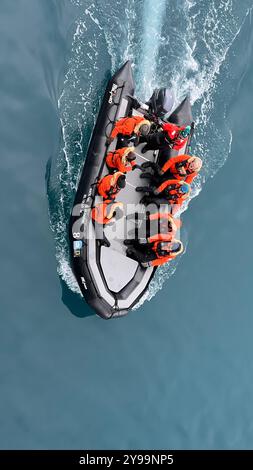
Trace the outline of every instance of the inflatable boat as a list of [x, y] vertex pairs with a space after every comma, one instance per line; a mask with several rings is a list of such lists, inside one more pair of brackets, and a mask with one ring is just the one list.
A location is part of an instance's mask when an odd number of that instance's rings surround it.
[[[142, 115], [146, 112], [157, 116], [164, 117], [171, 122], [180, 125], [192, 125], [193, 121], [189, 99], [185, 98], [181, 104], [173, 111], [174, 98], [170, 89], [163, 88], [155, 91], [148, 103], [141, 105], [134, 97], [135, 88], [131, 64], [129, 60], [112, 78], [108, 84], [90, 142], [88, 151], [75, 197], [69, 228], [71, 261], [72, 268], [83, 297], [99, 316], [105, 319], [124, 316], [134, 307], [145, 293], [154, 274], [156, 268], [152, 267], [145, 268], [140, 264], [126, 255], [126, 248], [122, 228], [126, 214], [112, 225], [105, 226], [104, 231], [107, 244], [97, 234], [91, 215], [95, 203], [102, 200], [96, 190], [98, 180], [109, 172], [105, 162], [106, 154], [117, 147], [117, 139], [108, 145], [108, 140], [115, 122], [121, 118], [134, 115]], [[140, 178], [140, 171], [136, 170], [127, 174], [126, 185], [117, 196], [117, 200], [123, 203], [123, 209], [130, 205], [139, 205], [140, 211], [145, 207], [140, 202], [142, 195], [134, 189], [139, 185], [147, 186], [147, 181]], [[162, 163], [163, 157], [162, 152], [154, 151], [142, 152], [143, 143], [135, 147], [136, 161], [139, 165], [147, 161]], [[185, 147], [178, 152], [170, 149], [170, 156], [186, 152], [191, 140], [191, 134]]]

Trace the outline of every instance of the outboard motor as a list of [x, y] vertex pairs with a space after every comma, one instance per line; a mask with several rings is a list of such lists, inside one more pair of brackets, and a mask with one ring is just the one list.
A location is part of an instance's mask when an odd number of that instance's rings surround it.
[[174, 93], [172, 89], [166, 88], [161, 88], [159, 89], [155, 89], [152, 96], [151, 97], [147, 104], [149, 107], [151, 113], [158, 117], [163, 118], [164, 118], [166, 114], [170, 113], [173, 107], [175, 99]]

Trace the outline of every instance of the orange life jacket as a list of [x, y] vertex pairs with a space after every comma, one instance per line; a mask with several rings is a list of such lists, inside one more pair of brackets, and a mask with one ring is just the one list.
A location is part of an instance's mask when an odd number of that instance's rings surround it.
[[159, 212], [152, 214], [149, 216], [149, 220], [152, 221], [163, 221], [167, 222], [168, 230], [169, 231], [162, 232], [161, 229], [161, 225], [159, 231], [156, 235], [150, 236], [147, 240], [149, 243], [161, 241], [172, 241], [175, 237], [177, 231], [180, 226], [181, 228], [181, 221], [178, 219], [173, 218], [171, 214], [167, 213], [164, 213]]
[[[172, 203], [178, 205], [182, 205], [185, 200], [189, 197], [189, 193], [183, 194], [180, 193], [180, 190], [181, 182], [175, 179], [171, 179], [164, 181], [154, 192], [155, 195], [158, 195], [164, 192], [164, 196], [167, 198], [169, 203]], [[171, 186], [171, 188], [168, 187]]]
[[120, 149], [118, 149], [113, 152], [108, 153], [107, 157], [106, 158], [106, 163], [109, 168], [116, 169], [121, 172], [124, 173], [130, 172], [136, 164], [136, 162], [134, 161], [128, 161], [127, 159], [127, 155], [132, 152], [134, 151], [134, 147], [124, 147]]
[[113, 217], [114, 211], [118, 208], [123, 206], [123, 204], [119, 202], [109, 201], [111, 200], [105, 200], [104, 202], [100, 203], [99, 203], [92, 209], [91, 214], [93, 220], [99, 224], [101, 224], [105, 225], [111, 222]]
[[158, 242], [155, 242], [152, 248], [152, 249], [155, 253], [157, 257], [158, 258], [152, 261], [151, 260], [151, 265], [154, 266], [158, 266], [162, 265], [171, 260], [177, 257], [182, 251], [181, 251], [177, 253], [172, 253], [167, 255], [163, 255], [159, 253], [159, 249], [160, 245], [161, 242], [157, 241]]
[[97, 187], [98, 194], [104, 198], [105, 199], [109, 199], [107, 198], [113, 199], [115, 198], [117, 194], [120, 190], [117, 186], [117, 181], [119, 177], [124, 174], [121, 172], [117, 172], [112, 175], [107, 175], [105, 176], [98, 182]]
[[[189, 169], [189, 161], [191, 158], [191, 156], [186, 154], [182, 154], [184, 155], [179, 155], [170, 159], [163, 165], [162, 169], [162, 173], [166, 173], [168, 171], [172, 174], [174, 178], [180, 180], [184, 180], [185, 182], [190, 184], [197, 175], [199, 173], [195, 172], [191, 172]], [[178, 171], [181, 164], [183, 169], [184, 168], [186, 175], [181, 175]]]
[[137, 133], [141, 123], [147, 120], [144, 117], [140, 116], [131, 116], [133, 117], [128, 117], [122, 118], [116, 122], [115, 126], [111, 134], [111, 138], [113, 139], [119, 134], [128, 135], [132, 135], [133, 133]]

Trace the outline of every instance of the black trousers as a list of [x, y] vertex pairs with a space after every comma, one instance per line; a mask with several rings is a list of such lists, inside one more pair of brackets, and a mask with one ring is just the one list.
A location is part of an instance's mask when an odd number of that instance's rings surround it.
[[140, 244], [137, 242], [133, 242], [133, 246], [127, 250], [127, 252], [128, 256], [134, 259], [140, 263], [147, 263], [156, 259], [156, 256], [154, 252], [150, 249], [150, 245], [148, 244]]
[[158, 206], [163, 205], [170, 205], [167, 198], [163, 196], [162, 192], [161, 194], [157, 195], [149, 194], [151, 195], [144, 195], [141, 201], [145, 206], [154, 204]]
[[135, 134], [130, 135], [132, 136], [127, 136], [122, 134], [118, 134], [117, 146], [117, 150], [118, 149], [125, 147], [134, 147], [138, 146], [139, 142], [139, 137]]
[[148, 135], [146, 138], [146, 142], [147, 142], [144, 148], [145, 152], [149, 150], [157, 150], [168, 149], [170, 143], [169, 142], [166, 138], [166, 137], [163, 131], [160, 131], [160, 132], [153, 134]]

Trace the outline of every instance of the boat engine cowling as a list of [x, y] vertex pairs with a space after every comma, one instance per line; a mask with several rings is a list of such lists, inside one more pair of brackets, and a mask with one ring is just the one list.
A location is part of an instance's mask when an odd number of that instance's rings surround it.
[[150, 99], [147, 104], [149, 107], [151, 113], [159, 117], [163, 118], [167, 114], [171, 112], [174, 104], [175, 98], [173, 90], [169, 88], [162, 88], [158, 89], [155, 89]]

